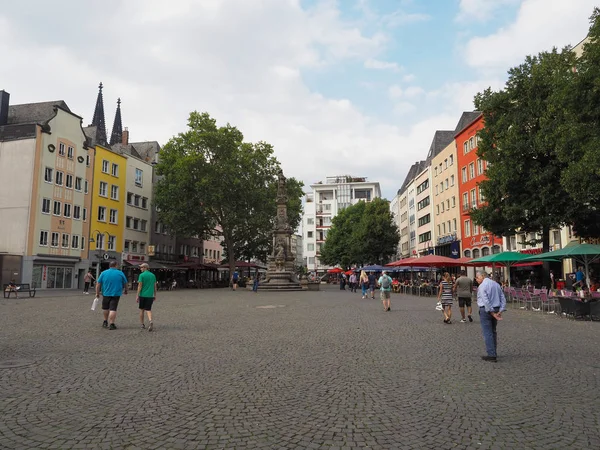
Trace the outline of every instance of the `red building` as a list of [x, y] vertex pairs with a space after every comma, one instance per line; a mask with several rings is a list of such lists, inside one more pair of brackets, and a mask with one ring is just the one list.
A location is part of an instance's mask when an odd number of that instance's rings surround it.
[[501, 252], [502, 238], [494, 236], [481, 227], [473, 223], [470, 216], [470, 211], [484, 204], [485, 200], [478, 185], [485, 178], [486, 162], [477, 156], [478, 139], [477, 132], [484, 127], [482, 113], [476, 112], [464, 112], [456, 129], [455, 137], [457, 149], [458, 174], [462, 237], [461, 247], [462, 251], [462, 256], [475, 258]]

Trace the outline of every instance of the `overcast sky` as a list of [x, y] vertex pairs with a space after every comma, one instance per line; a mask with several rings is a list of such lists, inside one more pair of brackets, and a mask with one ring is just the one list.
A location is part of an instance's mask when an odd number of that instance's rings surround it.
[[527, 54], [578, 43], [587, 33], [594, 0], [207, 0], [0, 0], [0, 88], [10, 92], [12, 104], [63, 99], [88, 125], [92, 117], [99, 82], [103, 81], [107, 127], [110, 136], [117, 97], [122, 99], [123, 125], [129, 128], [131, 141], [156, 140], [162, 145], [172, 136], [185, 130], [189, 111], [208, 111], [218, 122], [235, 124], [250, 141], [264, 140], [272, 144], [287, 176], [297, 177], [308, 185], [333, 175], [365, 176], [382, 184], [383, 195], [391, 199], [402, 183], [412, 162], [425, 157], [436, 129], [454, 129], [462, 111], [473, 109], [472, 96], [487, 87], [501, 88], [509, 68], [520, 63]]

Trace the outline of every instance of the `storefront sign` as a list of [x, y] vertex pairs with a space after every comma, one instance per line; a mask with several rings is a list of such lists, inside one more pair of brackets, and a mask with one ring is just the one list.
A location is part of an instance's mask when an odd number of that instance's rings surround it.
[[458, 241], [456, 241], [451, 243], [451, 257], [457, 259], [460, 257], [460, 242]]
[[47, 272], [47, 267], [45, 264], [43, 267], [43, 278], [44, 282], [46, 280]]
[[486, 245], [490, 243], [490, 239], [489, 235], [483, 235], [479, 237], [478, 241], [476, 236], [471, 239], [471, 247]]
[[155, 256], [155, 246], [153, 245], [149, 245], [147, 248], [147, 252], [148, 256]]
[[457, 237], [456, 238], [456, 233], [451, 233], [451, 234], [443, 236], [439, 238], [438, 239], [438, 245], [441, 245], [449, 243], [456, 241]]

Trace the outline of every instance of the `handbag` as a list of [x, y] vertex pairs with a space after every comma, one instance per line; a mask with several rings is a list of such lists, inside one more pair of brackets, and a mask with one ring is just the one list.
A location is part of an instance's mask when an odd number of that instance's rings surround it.
[[99, 302], [99, 298], [97, 297], [95, 297], [92, 304], [91, 309], [93, 311], [95, 311], [97, 307]]
[[436, 305], [436, 308], [434, 308], [438, 311], [442, 311], [443, 309], [441, 302], [438, 301]]

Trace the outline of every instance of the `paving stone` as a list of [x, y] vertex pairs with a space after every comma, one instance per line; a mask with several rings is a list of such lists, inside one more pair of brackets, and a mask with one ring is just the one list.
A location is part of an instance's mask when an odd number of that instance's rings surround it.
[[499, 325], [499, 360], [497, 364], [482, 362], [483, 344], [479, 323], [444, 325], [433, 299], [394, 295], [392, 312], [383, 312], [377, 300], [360, 300], [360, 295], [328, 288], [318, 292], [274, 293], [221, 290], [185, 290], [159, 293], [154, 312], [156, 330], [150, 333], [139, 330], [134, 296], [123, 296], [119, 306], [116, 331], [102, 329], [101, 313], [89, 311], [90, 296], [47, 297], [31, 299], [0, 299], [0, 360], [25, 359], [34, 364], [12, 369], [0, 369], [0, 448], [71, 448], [124, 449], [199, 448], [279, 449], [516, 448], [529, 449], [596, 448], [600, 446], [599, 415], [600, 346], [596, 345], [600, 323], [581, 322], [516, 310], [508, 311]]

